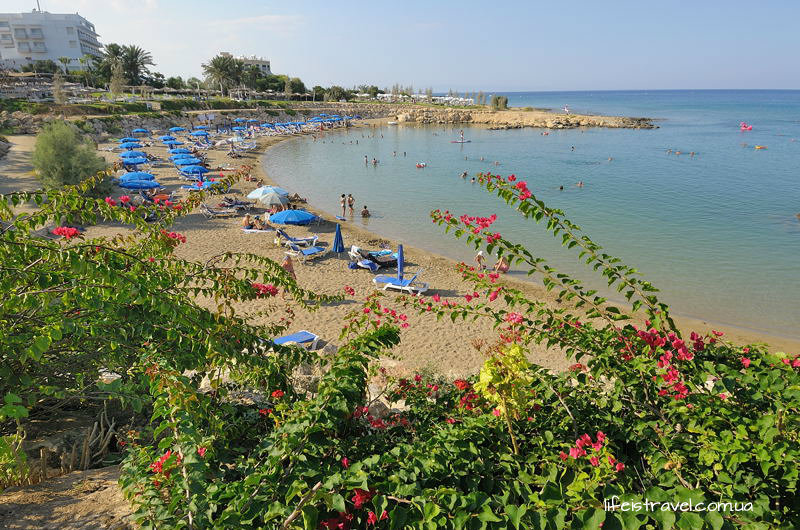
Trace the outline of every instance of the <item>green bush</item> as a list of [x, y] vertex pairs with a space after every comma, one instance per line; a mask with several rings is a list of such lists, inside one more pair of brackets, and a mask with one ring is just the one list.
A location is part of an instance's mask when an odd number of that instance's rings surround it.
[[[32, 158], [33, 165], [39, 178], [46, 189], [61, 188], [65, 186], [74, 185], [105, 170], [107, 166], [106, 161], [97, 154], [94, 144], [87, 139], [83, 138], [76, 127], [64, 121], [54, 121], [44, 126], [37, 136]], [[110, 190], [111, 184], [108, 179], [104, 179], [98, 187], [93, 189], [93, 193], [104, 195]]]

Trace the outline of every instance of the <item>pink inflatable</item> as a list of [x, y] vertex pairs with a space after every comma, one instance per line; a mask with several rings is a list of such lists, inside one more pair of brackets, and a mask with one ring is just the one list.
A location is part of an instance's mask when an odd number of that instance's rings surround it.
[[740, 130], [743, 131], [748, 131], [752, 130], [752, 126], [744, 122], [740, 122]]

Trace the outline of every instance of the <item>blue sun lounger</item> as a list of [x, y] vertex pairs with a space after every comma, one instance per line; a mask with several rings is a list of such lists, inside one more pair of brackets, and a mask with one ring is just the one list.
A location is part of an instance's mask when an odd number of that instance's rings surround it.
[[309, 349], [316, 349], [319, 338], [318, 336], [306, 330], [302, 330], [292, 334], [273, 339], [274, 344], [283, 345], [292, 342]]
[[327, 254], [328, 248], [324, 247], [314, 246], [307, 248], [301, 248], [296, 244], [289, 242], [288, 245], [290, 250], [285, 252], [287, 255], [294, 256], [298, 258], [303, 264], [310, 258], [321, 256]]
[[415, 295], [424, 293], [428, 288], [428, 284], [420, 282], [418, 284], [416, 281], [422, 270], [419, 270], [415, 275], [410, 278], [401, 280], [394, 276], [382, 275], [378, 275], [373, 278], [373, 281], [377, 287], [383, 290], [393, 289]]

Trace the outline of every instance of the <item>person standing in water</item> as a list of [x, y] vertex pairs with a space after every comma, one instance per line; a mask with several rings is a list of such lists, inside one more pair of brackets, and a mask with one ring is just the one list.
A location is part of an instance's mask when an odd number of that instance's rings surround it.
[[369, 163], [367, 155], [364, 155], [364, 159], [365, 165], [369, 165], [367, 164]]
[[342, 216], [344, 217], [346, 214], [346, 210], [347, 200], [345, 194], [341, 194], [340, 203], [340, 205], [342, 209]]
[[354, 213], [354, 202], [355, 202], [353, 197], [352, 194], [348, 194], [347, 199], [347, 203], [351, 217]]

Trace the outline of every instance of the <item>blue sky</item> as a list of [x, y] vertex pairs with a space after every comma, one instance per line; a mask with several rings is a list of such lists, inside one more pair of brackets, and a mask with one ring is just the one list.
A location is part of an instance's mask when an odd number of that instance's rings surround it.
[[[440, 0], [304, 1], [287, 2], [230, 0], [41, 0], [42, 8], [52, 12], [79, 12], [95, 24], [103, 42], [136, 43], [151, 52], [164, 75], [201, 75], [201, 64], [221, 50], [270, 58], [274, 72], [301, 77], [307, 85], [400, 84], [445, 90], [584, 90], [710, 88], [800, 88], [800, 70], [798, 66], [800, 2], [794, 0], [726, 1], [573, 0], [569, 2]], [[3, 0], [1, 11], [24, 11], [35, 7], [35, 0]]]

